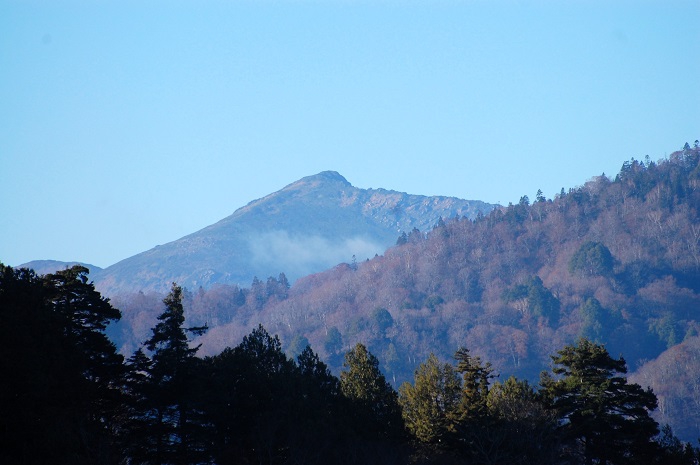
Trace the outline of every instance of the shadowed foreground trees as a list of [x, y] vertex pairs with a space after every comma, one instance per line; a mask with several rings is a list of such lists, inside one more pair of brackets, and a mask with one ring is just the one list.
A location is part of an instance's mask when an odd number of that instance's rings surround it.
[[37, 276], [33, 271], [0, 265], [0, 442], [0, 463], [98, 463], [114, 463], [121, 456], [114, 438], [118, 434], [123, 402], [119, 384], [124, 370], [122, 358], [104, 334], [105, 325], [121, 316], [87, 281], [87, 268], [78, 266], [46, 276]]
[[379, 369], [378, 359], [362, 344], [358, 344], [345, 355], [345, 370], [340, 373], [340, 385], [342, 394], [355, 404], [355, 421], [372, 436], [381, 437], [395, 437], [401, 434], [403, 426], [397, 394], [393, 389]]
[[173, 283], [171, 292], [164, 300], [165, 310], [158, 318], [159, 322], [152, 330], [152, 336], [144, 344], [151, 355], [150, 359], [139, 349], [130, 360], [130, 366], [137, 376], [131, 376], [134, 399], [132, 417], [138, 425], [139, 434], [132, 438], [134, 460], [146, 463], [195, 463], [203, 461], [206, 455], [203, 434], [203, 422], [196, 407], [197, 375], [201, 361], [195, 357], [198, 348], [190, 348], [186, 332], [200, 336], [207, 328], [183, 328], [185, 319], [182, 303], [182, 289]]
[[648, 413], [656, 406], [655, 394], [625, 380], [625, 360], [611, 358], [604, 347], [584, 339], [557, 352], [552, 373], [544, 376], [539, 390], [515, 378], [496, 383], [491, 365], [463, 348], [456, 352], [456, 366], [442, 363], [433, 355], [417, 369], [413, 383], [403, 384], [399, 397], [380, 371], [378, 359], [360, 343], [346, 354], [345, 368], [337, 379], [308, 345], [294, 361], [283, 353], [280, 341], [259, 325], [237, 346], [212, 357], [199, 358], [186, 333], [201, 333], [205, 328], [186, 328], [182, 305], [182, 290], [174, 285], [150, 338], [124, 363], [104, 334], [105, 326], [120, 315], [87, 281], [87, 271], [78, 267], [47, 276], [0, 266], [0, 370], [0, 462], [10, 464], [307, 464], [539, 464], [623, 465], [632, 463], [688, 465], [697, 463], [697, 450], [677, 440], [667, 427], [657, 437], [658, 427]]
[[420, 441], [427, 444], [440, 444], [456, 433], [455, 429], [459, 419], [462, 399], [462, 390], [459, 377], [450, 363], [441, 364], [435, 355], [431, 354], [426, 362], [422, 363], [416, 370], [414, 384], [406, 382], [401, 387], [399, 401], [408, 431]]

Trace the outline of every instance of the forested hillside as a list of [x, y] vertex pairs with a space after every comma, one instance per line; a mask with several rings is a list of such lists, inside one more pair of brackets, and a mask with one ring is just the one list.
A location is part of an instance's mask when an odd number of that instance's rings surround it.
[[555, 352], [552, 369], [542, 375], [538, 387], [514, 377], [497, 382], [492, 365], [463, 347], [454, 352], [455, 364], [441, 362], [434, 354], [419, 364], [412, 382], [405, 382], [397, 392], [381, 372], [378, 359], [360, 342], [346, 351], [340, 377], [335, 377], [308, 344], [295, 359], [284, 354], [280, 339], [259, 326], [237, 343], [210, 357], [201, 357], [191, 338], [207, 332], [207, 326], [189, 326], [184, 313], [182, 288], [174, 284], [161, 303], [157, 322], [139, 348], [125, 360], [105, 335], [106, 324], [120, 319], [120, 312], [87, 281], [87, 268], [79, 266], [40, 277], [28, 269], [14, 269], [0, 264], [0, 427], [0, 462], [4, 464], [219, 464], [289, 464], [446, 465], [464, 463], [483, 465], [498, 463], [539, 465], [588, 464], [697, 465], [700, 451], [675, 437], [669, 427], [661, 427], [649, 414], [658, 406], [655, 393], [627, 380], [625, 359], [612, 357], [604, 346], [583, 338]]
[[[332, 270], [300, 279], [290, 288], [283, 275], [253, 282], [252, 287], [218, 286], [186, 292], [185, 303], [193, 323], [208, 323], [211, 329], [201, 340], [203, 353], [214, 354], [238, 341], [259, 323], [280, 336], [286, 352], [297, 355], [308, 341], [336, 373], [342, 362], [342, 353], [360, 341], [377, 355], [392, 384], [397, 388], [431, 352], [448, 361], [458, 346], [465, 346], [492, 364], [502, 380], [512, 374], [534, 381], [551, 363], [551, 353], [583, 336], [605, 344], [611, 354], [624, 356], [631, 370], [641, 372], [656, 391], [663, 394], [661, 416], [689, 439], [697, 438], [698, 396], [682, 400], [665, 397], [691, 392], [674, 385], [680, 378], [650, 376], [651, 361], [682, 342], [692, 348], [699, 331], [697, 312], [700, 305], [700, 173], [698, 148], [686, 148], [659, 162], [629, 160], [614, 177], [599, 175], [581, 186], [559, 192], [550, 200], [541, 193], [473, 220], [447, 217], [428, 232], [412, 231], [399, 237], [396, 246], [370, 261], [340, 265]], [[141, 294], [114, 300], [125, 311], [123, 340], [132, 350], [151, 327], [160, 296]], [[691, 414], [677, 406], [695, 402]]]

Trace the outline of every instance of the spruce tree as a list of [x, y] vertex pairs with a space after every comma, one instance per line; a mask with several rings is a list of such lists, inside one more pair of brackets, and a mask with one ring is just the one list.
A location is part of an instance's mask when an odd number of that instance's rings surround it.
[[441, 364], [434, 354], [430, 354], [429, 358], [416, 369], [414, 377], [414, 384], [404, 383], [399, 390], [399, 402], [402, 408], [402, 414], [408, 430], [421, 442], [433, 444], [443, 443], [445, 437], [454, 434], [459, 415], [461, 400], [461, 385], [460, 378], [450, 364]]
[[494, 441], [493, 432], [496, 427], [489, 413], [487, 403], [490, 380], [494, 377], [492, 366], [489, 362], [483, 363], [480, 357], [472, 355], [468, 349], [462, 347], [455, 353], [454, 357], [457, 361], [456, 372], [462, 374], [462, 392], [455, 446], [474, 461], [478, 463], [500, 463], [500, 456]]
[[132, 379], [138, 380], [135, 389], [135, 397], [139, 406], [136, 410], [136, 416], [141, 422], [145, 421], [149, 425], [145, 429], [146, 435], [142, 437], [141, 457], [133, 457], [137, 463], [176, 464], [195, 463], [203, 459], [203, 448], [199, 441], [202, 427], [195, 406], [198, 399], [196, 373], [200, 360], [194, 357], [199, 347], [191, 347], [186, 333], [201, 335], [207, 327], [184, 328], [185, 317], [182, 301], [183, 295], [182, 288], [173, 283], [171, 291], [164, 300], [165, 310], [158, 318], [158, 322], [152, 330], [152, 337], [145, 342], [145, 348], [152, 353], [150, 363], [139, 350], [130, 361], [132, 369], [145, 375], [139, 384], [139, 376], [132, 373]]
[[379, 368], [378, 359], [362, 344], [358, 343], [353, 349], [346, 353], [345, 358], [344, 369], [340, 375], [340, 385], [342, 394], [354, 404], [357, 425], [363, 432], [380, 436], [398, 436], [403, 429], [403, 425], [397, 393], [386, 380]]
[[483, 417], [487, 414], [487, 399], [489, 388], [489, 380], [494, 377], [492, 366], [490, 362], [482, 363], [481, 358], [477, 356], [473, 356], [468, 349], [462, 347], [457, 350], [454, 357], [457, 361], [456, 372], [461, 373], [463, 378], [463, 383], [462, 412], [461, 416], [463, 420], [477, 420]]

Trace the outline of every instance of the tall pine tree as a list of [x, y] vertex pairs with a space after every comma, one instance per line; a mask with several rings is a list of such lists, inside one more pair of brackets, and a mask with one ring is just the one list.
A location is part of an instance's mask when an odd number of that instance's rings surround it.
[[133, 446], [134, 451], [132, 461], [139, 463], [170, 464], [186, 464], [200, 462], [204, 457], [204, 449], [200, 441], [203, 426], [199, 420], [199, 412], [196, 407], [198, 395], [197, 368], [201, 361], [194, 356], [200, 347], [191, 347], [186, 333], [201, 336], [207, 327], [184, 328], [185, 317], [182, 301], [182, 288], [173, 283], [171, 291], [164, 300], [165, 310], [158, 318], [158, 322], [152, 330], [152, 336], [143, 344], [152, 355], [149, 361], [142, 351], [138, 351], [130, 360], [134, 414], [134, 425], [140, 425], [144, 433]]
[[628, 371], [623, 357], [614, 360], [603, 346], [582, 338], [573, 346], [567, 346], [552, 357], [554, 365], [553, 373], [558, 376], [556, 380], [548, 376], [543, 376], [542, 385], [554, 408], [562, 422], [560, 427], [565, 441], [569, 444], [572, 455], [577, 456], [587, 465], [594, 464], [606, 465], [640, 463], [651, 455], [654, 447], [653, 438], [658, 432], [658, 426], [648, 413], [657, 407], [657, 398], [650, 389], [645, 390], [636, 384], [629, 384], [624, 374]]
[[362, 344], [358, 343], [353, 349], [346, 353], [345, 358], [344, 369], [340, 375], [340, 385], [342, 394], [353, 402], [359, 427], [364, 431], [373, 435], [389, 437], [401, 434], [403, 427], [403, 423], [397, 393], [386, 380], [379, 368], [378, 359]]

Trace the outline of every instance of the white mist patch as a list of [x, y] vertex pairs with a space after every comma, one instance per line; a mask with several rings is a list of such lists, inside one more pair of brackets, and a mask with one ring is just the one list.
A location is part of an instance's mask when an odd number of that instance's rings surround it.
[[261, 270], [269, 270], [268, 275], [274, 275], [283, 271], [291, 280], [313, 273], [322, 271], [343, 262], [350, 263], [354, 256], [358, 262], [384, 252], [386, 246], [362, 237], [340, 238], [332, 240], [318, 235], [308, 236], [297, 235], [291, 236], [286, 230], [263, 233], [249, 239], [249, 244], [253, 268]]

